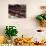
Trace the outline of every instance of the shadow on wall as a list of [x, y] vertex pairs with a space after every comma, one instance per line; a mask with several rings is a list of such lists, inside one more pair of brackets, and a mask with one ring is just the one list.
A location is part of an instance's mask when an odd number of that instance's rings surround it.
[[40, 25], [38, 20], [37, 22], [35, 15], [31, 17], [31, 25], [37, 27], [41, 26]]
[[5, 28], [2, 26], [0, 26], [0, 35], [4, 35], [5, 33], [4, 34]]

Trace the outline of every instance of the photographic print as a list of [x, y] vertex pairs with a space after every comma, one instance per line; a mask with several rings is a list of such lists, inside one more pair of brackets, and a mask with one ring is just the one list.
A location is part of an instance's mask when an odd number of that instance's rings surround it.
[[13, 18], [11, 17], [16, 18], [26, 18], [26, 5], [22, 5], [16, 4], [13, 5], [11, 4], [8, 5], [8, 10], [9, 18]]

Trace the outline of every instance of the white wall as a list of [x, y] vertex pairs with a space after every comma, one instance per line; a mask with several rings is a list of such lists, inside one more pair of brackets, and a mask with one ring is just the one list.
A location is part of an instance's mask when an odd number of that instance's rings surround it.
[[[4, 29], [6, 25], [15, 25], [17, 28], [19, 32], [19, 34], [18, 34], [20, 36], [22, 34], [26, 36], [31, 36], [31, 32], [36, 32], [36, 29], [44, 29], [45, 31], [46, 29], [45, 29], [39, 26], [35, 19], [35, 17], [36, 15], [41, 13], [40, 6], [42, 6], [42, 5], [46, 5], [46, 0], [0, 0], [0, 32], [1, 34], [4, 32]], [[27, 8], [26, 16], [28, 17], [24, 19], [10, 19], [8, 18], [8, 4], [26, 4]], [[1, 32], [2, 32], [2, 33]]]

